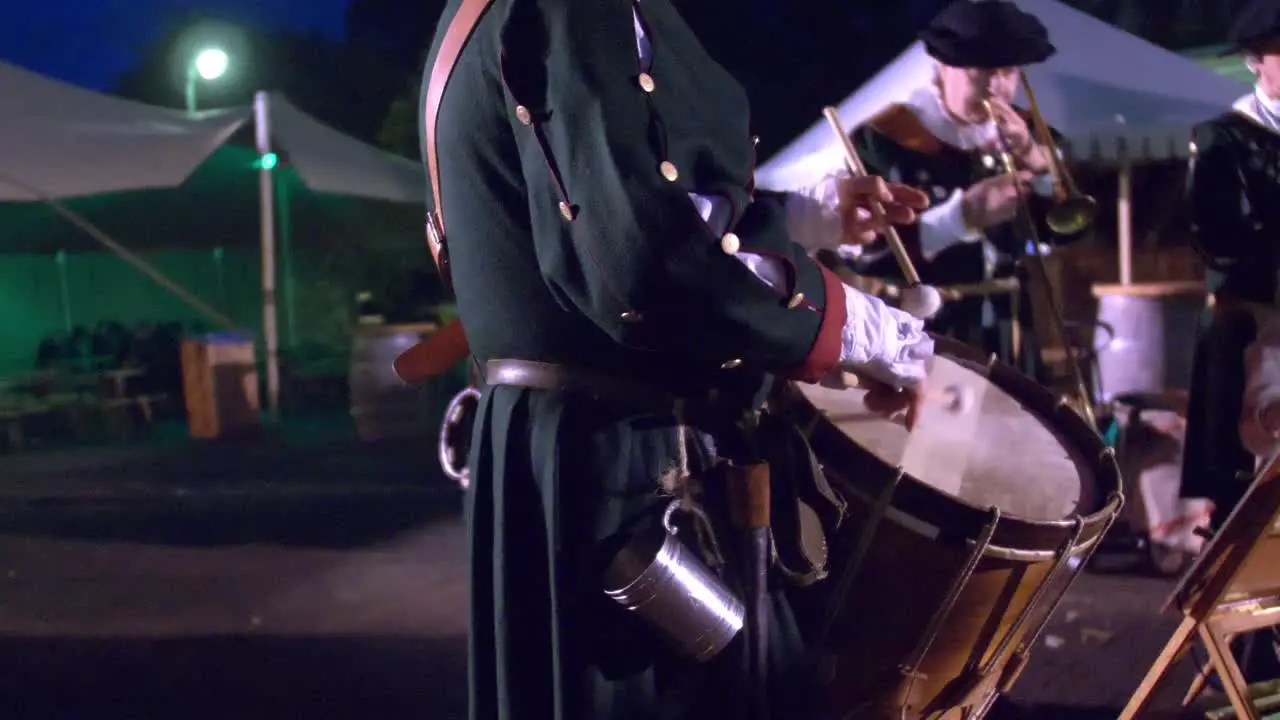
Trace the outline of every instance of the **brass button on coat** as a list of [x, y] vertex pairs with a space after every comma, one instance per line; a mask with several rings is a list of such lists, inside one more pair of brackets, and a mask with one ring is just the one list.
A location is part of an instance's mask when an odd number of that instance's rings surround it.
[[515, 111], [517, 119], [524, 125], [529, 126], [532, 122], [532, 115], [529, 109], [522, 105], [518, 105]]
[[724, 362], [721, 366], [722, 369], [729, 370], [734, 369], [740, 367], [744, 362], [740, 359], [735, 358]]
[[566, 220], [571, 221], [575, 220], [579, 210], [578, 206], [562, 201], [559, 204], [559, 209], [561, 214]]
[[805, 298], [804, 294], [800, 292], [797, 292], [789, 298], [787, 305], [788, 309], [794, 309], [800, 306]]
[[741, 240], [735, 233], [729, 232], [722, 237], [720, 245], [723, 252], [729, 255], [736, 255], [741, 248]]
[[647, 93], [651, 93], [656, 89], [656, 84], [652, 76], [647, 73], [641, 73], [637, 78], [637, 83], [642, 90]]
[[660, 164], [659, 169], [661, 174], [667, 181], [674, 182], [679, 178], [679, 172], [676, 166], [671, 161], [664, 161]]
[[620, 319], [624, 322], [629, 323], [635, 323], [640, 321], [643, 317], [637, 312], [628, 310], [624, 312], [620, 315]]

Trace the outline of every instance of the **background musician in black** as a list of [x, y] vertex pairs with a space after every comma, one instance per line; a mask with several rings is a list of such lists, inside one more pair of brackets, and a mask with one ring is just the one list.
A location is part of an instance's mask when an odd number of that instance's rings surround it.
[[1195, 128], [1188, 190], [1197, 247], [1205, 263], [1208, 289], [1215, 299], [1200, 328], [1193, 371], [1182, 487], [1184, 497], [1208, 497], [1215, 503], [1214, 525], [1222, 523], [1246, 488], [1256, 459], [1241, 443], [1237, 428], [1245, 395], [1245, 349], [1257, 336], [1258, 319], [1274, 309], [1280, 289], [1277, 279], [1280, 268], [1280, 0], [1255, 0], [1242, 9], [1231, 32], [1231, 52], [1240, 54], [1257, 79], [1254, 91], [1239, 99], [1228, 112]]
[[[913, 91], [907, 101], [889, 106], [854, 131], [855, 144], [869, 171], [929, 193], [934, 205], [921, 215], [919, 225], [901, 231], [925, 283], [935, 285], [966, 284], [1022, 275], [1017, 261], [1026, 252], [1031, 233], [1018, 221], [1020, 195], [1027, 198], [1042, 242], [1052, 238], [1043, 221], [1053, 193], [1050, 149], [1036, 142], [1027, 113], [1011, 106], [1021, 79], [1020, 67], [1042, 62], [1057, 52], [1040, 20], [1005, 0], [959, 0], [943, 10], [920, 35], [928, 53], [939, 63], [932, 82]], [[970, 297], [949, 303], [932, 322], [931, 329], [983, 348], [1034, 377], [1042, 377], [1039, 348], [1032, 331], [1029, 297], [1024, 285], [1021, 293]], [[857, 272], [878, 277], [899, 278], [891, 254], [869, 248]], [[1019, 168], [1016, 176], [1006, 173], [998, 152], [1005, 143]], [[996, 117], [990, 115], [984, 100], [989, 100]]]

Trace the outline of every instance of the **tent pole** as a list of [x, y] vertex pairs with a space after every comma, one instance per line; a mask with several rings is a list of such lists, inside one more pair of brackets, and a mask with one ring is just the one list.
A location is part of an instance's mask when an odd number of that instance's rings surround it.
[[219, 306], [225, 309], [228, 305], [226, 290], [225, 279], [224, 248], [220, 246], [214, 248], [212, 257], [215, 271], [216, 293], [216, 299]]
[[287, 178], [283, 172], [277, 175], [277, 190], [280, 203], [279, 211], [282, 265], [285, 301], [285, 313], [286, 347], [291, 350], [297, 348], [296, 287], [293, 250], [292, 197]]
[[73, 326], [69, 287], [66, 264], [68, 256], [64, 250], [59, 250], [55, 256], [55, 262], [57, 269], [61, 300], [64, 329], [67, 333], [71, 332]]
[[1132, 197], [1132, 164], [1126, 153], [1122, 158], [1118, 176], [1117, 221], [1117, 236], [1119, 259], [1119, 283], [1126, 286], [1132, 284], [1132, 221], [1131, 217]]
[[[269, 163], [260, 163], [259, 174], [260, 200], [260, 230], [263, 308], [263, 332], [265, 359], [267, 404], [270, 416], [273, 420], [279, 418], [279, 380], [278, 351], [279, 345], [275, 291], [275, 226], [273, 170]], [[271, 136], [269, 118], [268, 93], [259, 90], [254, 98], [255, 131], [256, 143], [260, 158], [266, 157], [271, 151]]]

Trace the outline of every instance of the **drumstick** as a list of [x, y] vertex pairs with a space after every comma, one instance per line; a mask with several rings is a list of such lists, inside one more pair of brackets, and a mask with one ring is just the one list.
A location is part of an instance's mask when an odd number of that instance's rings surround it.
[[[868, 173], [850, 137], [845, 131], [834, 107], [827, 106], [822, 111], [833, 131], [840, 140], [849, 171], [856, 176], [867, 176]], [[888, 226], [885, 233], [888, 244], [909, 285], [920, 285], [921, 281], [919, 274], [906, 251], [905, 246], [894, 227]], [[878, 200], [871, 199], [872, 211], [884, 215], [884, 210]]]
[[[943, 303], [941, 296], [936, 289], [922, 283], [918, 272], [908, 254], [901, 238], [893, 226], [889, 224], [885, 231], [885, 238], [907, 282], [909, 293], [904, 293], [902, 299], [902, 308], [919, 319], [930, 319], [940, 310]], [[855, 176], [869, 176], [866, 168], [858, 154], [849, 135], [845, 132], [835, 108], [828, 106], [822, 111], [833, 131], [840, 140], [849, 171]], [[876, 199], [870, 199], [871, 211], [881, 216], [885, 214], [883, 206]]]
[[[983, 296], [1014, 293], [1020, 289], [1020, 284], [1017, 278], [1003, 278], [984, 282], [939, 286], [935, 287], [943, 299], [949, 301], [958, 300], [972, 296]], [[881, 295], [889, 299], [896, 299], [902, 294], [903, 289], [896, 285], [880, 282], [876, 292], [871, 293]], [[854, 287], [858, 286], [842, 276], [842, 280]]]

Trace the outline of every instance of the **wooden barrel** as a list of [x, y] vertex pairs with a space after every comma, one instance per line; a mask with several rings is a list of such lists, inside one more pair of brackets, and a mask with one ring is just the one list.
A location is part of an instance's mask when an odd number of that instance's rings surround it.
[[1108, 402], [1121, 394], [1139, 392], [1158, 392], [1189, 389], [1196, 332], [1201, 314], [1206, 306], [1207, 293], [1202, 280], [1124, 285], [1095, 285], [1092, 292], [1098, 301], [1098, 327], [1095, 339], [1097, 350], [1097, 371], [1095, 375], [1095, 393], [1099, 401]]
[[465, 365], [432, 380], [415, 386], [405, 385], [394, 372], [393, 363], [399, 354], [439, 328], [436, 323], [364, 325], [356, 329], [352, 341], [349, 383], [351, 404], [350, 411], [355, 423], [358, 436], [363, 440], [421, 439], [433, 444], [441, 421], [441, 414], [449, 399], [465, 385]]

